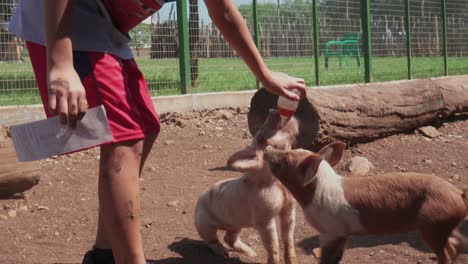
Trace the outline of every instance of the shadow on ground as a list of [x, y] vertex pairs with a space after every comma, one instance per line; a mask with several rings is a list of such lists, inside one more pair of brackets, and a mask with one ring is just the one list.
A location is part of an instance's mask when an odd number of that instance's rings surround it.
[[[347, 247], [348, 249], [357, 248], [366, 248], [378, 246], [383, 245], [401, 245], [414, 248], [422, 252], [431, 252], [429, 248], [423, 244], [416, 232], [409, 232], [395, 235], [377, 236], [353, 236], [349, 241]], [[314, 236], [303, 240], [298, 243], [298, 247], [302, 248], [307, 255], [313, 255], [313, 249], [320, 246], [319, 236]], [[468, 221], [465, 221], [462, 225], [460, 230], [464, 235], [468, 236]], [[468, 250], [465, 250], [465, 253], [468, 253]]]
[[148, 263], [153, 264], [205, 264], [209, 263], [224, 264], [254, 264], [252, 263], [244, 262], [239, 259], [235, 257], [231, 258], [225, 258], [214, 255], [207, 247], [202, 241], [195, 240], [184, 238], [171, 244], [167, 247], [172, 251], [177, 253], [182, 257], [172, 257], [164, 259], [158, 260], [149, 260]]

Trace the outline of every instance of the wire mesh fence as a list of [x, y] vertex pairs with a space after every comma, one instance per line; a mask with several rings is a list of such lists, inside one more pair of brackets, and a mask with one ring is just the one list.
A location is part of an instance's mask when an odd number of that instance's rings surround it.
[[327, 0], [325, 4], [318, 5], [319, 48], [320, 54], [324, 60], [319, 60], [320, 64], [321, 84], [325, 85], [362, 82], [364, 78], [364, 67], [362, 67], [362, 32], [361, 9], [360, 0]]
[[464, 0], [451, 0], [447, 2], [447, 32], [448, 56], [449, 74], [455, 75], [468, 73], [468, 1]]
[[[320, 78], [320, 85], [346, 84], [364, 82], [367, 75], [371, 75], [373, 81], [399, 80], [408, 78], [408, 63], [414, 78], [432, 77], [444, 75], [444, 24], [447, 29], [447, 61], [450, 74], [468, 74], [468, 0], [256, 0], [234, 0], [235, 4], [240, 11], [252, 34], [267, 65], [273, 70], [304, 78], [309, 85], [314, 85]], [[238, 55], [226, 42], [210, 18], [207, 8], [202, 0], [187, 0], [188, 13], [186, 19], [179, 19], [176, 3], [166, 4], [160, 11], [130, 32], [132, 50], [153, 95], [181, 94], [183, 85], [182, 76], [184, 71], [190, 71], [188, 93], [253, 89], [257, 87], [256, 79]], [[20, 105], [40, 102], [30, 62], [22, 40], [16, 38], [7, 31], [7, 24], [18, 0], [0, 0], [0, 105]], [[368, 40], [365, 33], [367, 26], [363, 4], [370, 3], [369, 25], [371, 36]], [[182, 26], [187, 28], [189, 42], [180, 44], [179, 33]], [[371, 45], [371, 64], [366, 64], [365, 58], [367, 40]], [[181, 46], [186, 47], [188, 65], [181, 64]], [[442, 1], [446, 1], [446, 18], [443, 14]], [[317, 25], [314, 18], [314, 3], [317, 9]], [[313, 38], [315, 25], [318, 30], [317, 39]], [[408, 3], [409, 17], [405, 12]], [[408, 52], [412, 54], [409, 61]], [[317, 50], [317, 61], [314, 55]]]
[[287, 2], [272, 0], [260, 0], [258, 4], [259, 45], [261, 54], [266, 60], [267, 65], [273, 70], [278, 71], [282, 71], [294, 76], [300, 76], [305, 79], [307, 83], [311, 83], [315, 82], [313, 53], [312, 8], [311, 1], [305, 1]]
[[371, 2], [372, 18], [372, 35], [373, 77], [375, 81], [385, 81], [403, 79], [407, 78], [407, 67], [403, 67], [407, 64], [407, 57], [405, 19], [405, 0], [385, 1], [381, 0]]
[[[189, 0], [189, 17], [188, 21], [189, 27], [190, 72], [191, 90], [192, 93], [221, 91], [228, 90], [239, 90], [254, 89], [256, 86], [255, 78], [237, 54], [227, 43], [208, 15], [208, 11], [206, 6], [202, 0]], [[243, 10], [247, 7], [251, 8], [251, 4], [244, 6], [245, 1], [233, 1], [241, 9], [244, 20], [249, 23], [249, 28], [253, 29], [252, 12]]]
[[443, 43], [441, 1], [439, 0], [426, 0], [422, 1], [412, 1], [410, 5], [411, 17], [410, 21], [412, 38], [412, 45], [411, 45], [413, 57], [413, 77], [418, 78], [442, 76], [444, 73], [443, 66], [442, 47]]
[[0, 0], [0, 106], [10, 104], [16, 105], [36, 103], [39, 102], [39, 96], [36, 87], [34, 78], [32, 73], [32, 69], [24, 47], [24, 42], [8, 32], [8, 21], [10, 20], [12, 13], [16, 6], [16, 1], [12, 0]]

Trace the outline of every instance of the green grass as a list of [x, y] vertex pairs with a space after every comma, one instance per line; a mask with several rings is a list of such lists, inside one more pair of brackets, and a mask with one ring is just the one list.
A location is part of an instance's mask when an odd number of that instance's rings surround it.
[[[199, 74], [195, 87], [191, 89], [191, 93], [226, 91], [234, 91], [255, 89], [256, 85], [255, 79], [241, 59], [234, 58], [221, 58], [217, 59], [199, 59]], [[19, 64], [0, 64], [0, 105], [15, 105], [40, 103], [30, 62]], [[141, 58], [136, 59], [147, 81], [153, 95], [169, 95], [180, 94], [179, 87], [179, 72], [177, 59], [158, 59], [154, 60]], [[363, 60], [361, 60], [361, 67], [357, 66], [355, 59], [351, 59], [349, 68], [343, 61], [343, 67], [339, 68], [337, 57], [331, 57], [328, 71], [324, 66], [323, 57], [321, 57], [320, 70], [321, 85], [360, 83], [364, 81], [364, 73]], [[266, 62], [271, 69], [285, 72], [291, 75], [304, 78], [308, 85], [314, 85], [315, 81], [313, 57], [302, 57], [286, 58], [266, 58]], [[373, 81], [382, 81], [401, 80], [407, 78], [407, 62], [405, 57], [373, 57], [372, 62]], [[443, 76], [443, 57], [414, 57], [413, 62], [413, 78], [422, 78]], [[450, 75], [468, 74], [468, 57], [449, 57], [449, 71]]]

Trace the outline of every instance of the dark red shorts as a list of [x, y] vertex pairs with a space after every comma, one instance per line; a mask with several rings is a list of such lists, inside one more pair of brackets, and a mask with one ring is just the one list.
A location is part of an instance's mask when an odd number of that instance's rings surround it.
[[[105, 107], [110, 128], [115, 142], [119, 142], [144, 138], [147, 134], [158, 134], [160, 130], [160, 121], [155, 109], [145, 80], [134, 59], [123, 60], [107, 53], [97, 52], [93, 52], [73, 51], [74, 67], [80, 77], [86, 92], [87, 100], [90, 108], [102, 105]], [[44, 107], [47, 117], [53, 116], [48, 109], [48, 93], [46, 73], [46, 50], [44, 46], [27, 41], [26, 46], [28, 50]]]

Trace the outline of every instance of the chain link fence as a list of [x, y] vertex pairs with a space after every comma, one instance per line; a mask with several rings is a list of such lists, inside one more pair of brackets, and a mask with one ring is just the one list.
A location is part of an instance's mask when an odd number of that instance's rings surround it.
[[[267, 65], [273, 70], [304, 78], [308, 85], [325, 85], [358, 83], [368, 81], [384, 81], [442, 76], [447, 68], [449, 74], [468, 74], [468, 0], [259, 0], [234, 0], [235, 4], [239, 9], [246, 22]], [[200, 0], [188, 0], [186, 17], [178, 18], [179, 11], [176, 3], [167, 4], [156, 14], [130, 32], [132, 39], [131, 45], [136, 59], [145, 76], [153, 96], [162, 95], [254, 89], [258, 87], [256, 79], [236, 53], [225, 41], [211, 20], [204, 2]], [[0, 0], [0, 105], [22, 105], [40, 102], [30, 62], [22, 40], [7, 32], [7, 24], [18, 0]], [[180, 43], [179, 32], [184, 26], [188, 30], [188, 43]], [[189, 59], [184, 65], [180, 52], [185, 52]], [[366, 12], [365, 4], [369, 4], [370, 11]], [[367, 31], [371, 31], [370, 38], [365, 37]], [[188, 71], [188, 79], [183, 78]]]

